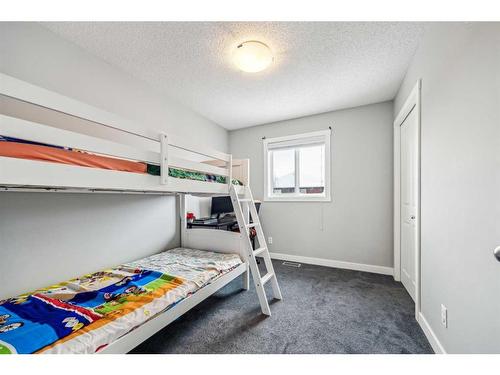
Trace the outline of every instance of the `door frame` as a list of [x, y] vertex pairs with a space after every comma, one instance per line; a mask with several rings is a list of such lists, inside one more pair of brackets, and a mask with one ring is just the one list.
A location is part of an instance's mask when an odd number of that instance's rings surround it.
[[417, 193], [416, 229], [415, 274], [415, 316], [418, 322], [421, 303], [421, 250], [420, 246], [421, 240], [421, 78], [416, 83], [394, 121], [394, 215], [394, 278], [397, 282], [401, 280], [401, 221], [400, 180], [401, 180], [400, 169], [401, 147], [400, 128], [404, 121], [413, 109], [416, 111], [417, 121]]

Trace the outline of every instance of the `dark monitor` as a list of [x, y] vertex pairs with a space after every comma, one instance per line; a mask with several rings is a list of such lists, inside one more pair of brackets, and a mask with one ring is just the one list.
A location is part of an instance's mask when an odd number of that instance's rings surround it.
[[220, 197], [212, 197], [211, 211], [211, 215], [213, 216], [215, 215], [219, 216], [221, 214], [230, 213], [234, 212], [234, 211], [230, 196], [224, 196]]

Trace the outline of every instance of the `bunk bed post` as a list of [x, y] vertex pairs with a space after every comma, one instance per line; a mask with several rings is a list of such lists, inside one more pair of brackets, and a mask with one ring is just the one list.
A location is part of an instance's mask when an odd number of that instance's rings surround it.
[[160, 159], [160, 181], [162, 185], [167, 185], [168, 183], [169, 172], [168, 153], [168, 138], [167, 134], [161, 132], [160, 137], [161, 152]]
[[249, 263], [246, 259], [245, 261], [246, 267], [246, 271], [242, 274], [242, 278], [243, 286], [242, 285], [243, 290], [249, 290], [250, 286], [250, 268]]
[[186, 194], [182, 193], [178, 194], [179, 199], [179, 203], [180, 225], [180, 242], [181, 248], [185, 246], [187, 231], [186, 210]]
[[[248, 259], [246, 259], [247, 263], [247, 270], [246, 272], [243, 276], [243, 287], [244, 291], [249, 289], [250, 281], [250, 268], [248, 263]], [[245, 222], [249, 223], [250, 221], [250, 210], [248, 205], [244, 205], [240, 208], [242, 208], [242, 212]], [[242, 246], [242, 249], [246, 249], [247, 244], [245, 242], [245, 237], [242, 232], [240, 246]], [[246, 189], [245, 187], [245, 197], [243, 198], [247, 198]], [[244, 230], [249, 231], [246, 228], [242, 230]]]
[[229, 154], [228, 167], [228, 187], [228, 193], [229, 195], [232, 184], [232, 178], [233, 174], [232, 167], [233, 162], [232, 161], [232, 154]]

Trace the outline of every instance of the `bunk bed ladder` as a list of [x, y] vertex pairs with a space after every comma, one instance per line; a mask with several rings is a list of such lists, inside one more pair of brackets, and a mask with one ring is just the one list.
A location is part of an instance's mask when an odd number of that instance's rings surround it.
[[[246, 186], [244, 192], [243, 197], [239, 196], [234, 185], [231, 184], [230, 193], [233, 206], [241, 233], [243, 235], [251, 272], [263, 314], [270, 316], [271, 312], [265, 290], [265, 284], [269, 281], [271, 284], [274, 298], [281, 301], [282, 297], [270, 256], [264, 235], [250, 187]], [[263, 257], [267, 273], [263, 276], [261, 276], [256, 260], [256, 256]], [[255, 228], [259, 245], [254, 251], [251, 241], [249, 231], [251, 228]], [[249, 214], [251, 215], [253, 222], [249, 223]]]

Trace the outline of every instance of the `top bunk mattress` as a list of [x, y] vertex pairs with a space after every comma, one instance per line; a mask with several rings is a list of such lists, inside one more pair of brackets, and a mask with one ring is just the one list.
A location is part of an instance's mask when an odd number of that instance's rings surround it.
[[101, 349], [160, 313], [170, 308], [223, 274], [227, 273], [242, 263], [240, 257], [235, 254], [226, 254], [182, 248], [176, 248], [146, 258], [105, 270], [87, 275], [16, 297], [0, 301], [0, 354], [23, 353], [94, 353]]
[[[11, 138], [0, 135], [0, 156], [63, 164], [86, 167], [153, 175], [160, 176], [160, 166], [152, 164], [110, 157], [68, 148]], [[226, 176], [211, 175], [199, 172], [169, 167], [169, 177], [226, 184]], [[236, 185], [243, 185], [241, 181], [233, 178], [232, 183]]]

